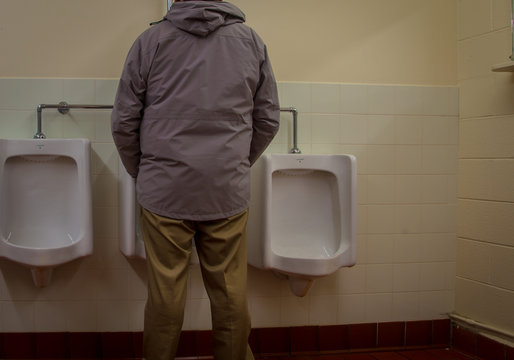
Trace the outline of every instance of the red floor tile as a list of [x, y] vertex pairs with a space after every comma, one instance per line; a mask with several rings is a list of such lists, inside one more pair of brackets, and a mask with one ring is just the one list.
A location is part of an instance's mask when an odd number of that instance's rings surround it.
[[397, 352], [401, 355], [410, 360], [437, 360], [437, 357], [423, 350], [414, 350], [410, 351], [403, 351]]
[[372, 356], [377, 360], [406, 360], [406, 358], [396, 352], [376, 352], [369, 354]]
[[345, 356], [341, 359], [344, 360], [376, 360], [374, 357], [368, 354], [349, 354], [347, 355], [343, 355]]
[[335, 355], [337, 354], [333, 355], [326, 355], [314, 356], [310, 358], [313, 360], [345, 360], [344, 355], [339, 354]]
[[439, 349], [430, 349], [432, 350], [427, 350], [427, 352], [435, 356], [437, 360], [471, 360], [471, 358], [470, 357], [459, 352], [453, 350]]

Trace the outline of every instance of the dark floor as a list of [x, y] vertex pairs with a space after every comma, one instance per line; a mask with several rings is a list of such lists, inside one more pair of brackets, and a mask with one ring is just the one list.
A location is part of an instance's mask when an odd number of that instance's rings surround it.
[[296, 360], [471, 360], [474, 359], [454, 350], [442, 349], [427, 349], [425, 350], [387, 351], [363, 353], [340, 354], [328, 355], [314, 355], [292, 356], [282, 356], [258, 357], [257, 360], [285, 360], [289, 359]]
[[[455, 350], [445, 349], [424, 349], [420, 350], [383, 351], [360, 352], [356, 353], [305, 355], [273, 355], [267, 356], [265, 355], [257, 356], [255, 360], [476, 360], [481, 360], [481, 358], [476, 358], [467, 356], [462, 353]], [[212, 360], [212, 357], [178, 357], [177, 360], [191, 360], [195, 359], [208, 360]], [[116, 358], [111, 360], [140, 360], [142, 359]], [[61, 359], [49, 359], [44, 360], [63, 360]], [[80, 359], [87, 360], [89, 359]]]

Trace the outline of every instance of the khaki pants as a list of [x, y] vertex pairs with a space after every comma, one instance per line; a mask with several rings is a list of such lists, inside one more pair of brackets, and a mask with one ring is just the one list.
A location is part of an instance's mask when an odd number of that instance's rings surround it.
[[144, 359], [149, 360], [174, 360], [182, 327], [186, 297], [186, 288], [193, 235], [199, 257], [203, 280], [210, 300], [213, 329], [213, 352], [216, 360], [249, 360], [254, 358], [247, 342], [251, 326], [246, 294], [247, 265], [246, 244], [246, 225], [248, 217], [248, 210], [226, 219], [210, 221], [195, 221], [177, 220], [163, 217], [142, 209], [142, 229], [147, 259], [148, 281], [148, 297], [145, 310], [144, 333]]

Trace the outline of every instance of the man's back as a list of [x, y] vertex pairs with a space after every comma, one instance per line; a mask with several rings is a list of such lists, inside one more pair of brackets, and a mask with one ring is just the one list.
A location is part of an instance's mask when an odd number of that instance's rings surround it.
[[[176, 2], [173, 9], [163, 21], [149, 29], [136, 40], [129, 54], [119, 86], [113, 117], [113, 134], [127, 171], [137, 179], [138, 200], [143, 207], [165, 217], [195, 220], [209, 220], [228, 217], [241, 212], [249, 206], [250, 166], [268, 145], [278, 129], [279, 109], [275, 82], [264, 44], [254, 31], [244, 24], [244, 14], [234, 6], [224, 2]], [[137, 137], [138, 149], [133, 145]]]

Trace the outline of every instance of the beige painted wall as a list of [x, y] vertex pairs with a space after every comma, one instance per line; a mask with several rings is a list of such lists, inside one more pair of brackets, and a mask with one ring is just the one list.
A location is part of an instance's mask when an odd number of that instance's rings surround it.
[[[326, 0], [314, 2], [310, 0], [233, 0], [247, 15], [249, 25], [253, 26], [267, 42], [278, 81], [289, 81], [455, 85], [457, 81], [456, 26], [457, 7], [456, 0], [365, 0]], [[165, 8], [165, 0], [87, 0], [35, 0], [30, 2], [17, 0], [0, 0], [0, 43], [2, 47], [0, 54], [0, 77], [31, 77], [118, 78], [126, 54], [135, 37], [147, 27], [149, 22], [161, 18]]]
[[460, 2], [459, 41], [460, 128], [459, 171], [459, 209], [457, 259], [456, 298], [455, 309], [458, 314], [514, 335], [514, 187], [513, 183], [514, 175], [514, 75], [510, 73], [495, 73], [490, 70], [493, 65], [506, 62], [511, 53], [509, 20], [510, 0], [473, 0]]

